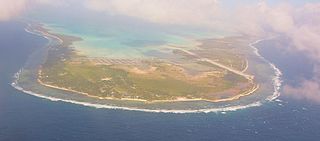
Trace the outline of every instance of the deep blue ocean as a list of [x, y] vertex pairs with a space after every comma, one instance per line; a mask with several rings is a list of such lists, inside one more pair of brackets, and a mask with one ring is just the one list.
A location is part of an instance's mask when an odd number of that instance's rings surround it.
[[[46, 44], [47, 40], [31, 34], [24, 31], [25, 24], [14, 22], [0, 22], [0, 141], [18, 141], [22, 140], [27, 141], [151, 141], [155, 140], [168, 141], [268, 141], [320, 141], [320, 104], [313, 103], [308, 101], [295, 100], [285, 96], [280, 96], [281, 102], [270, 102], [259, 107], [255, 107], [237, 111], [224, 113], [204, 113], [182, 114], [158, 113], [151, 113], [119, 110], [99, 109], [61, 102], [55, 102], [39, 98], [26, 94], [15, 89], [10, 84], [13, 79], [13, 75], [23, 66], [29, 55], [38, 48]], [[262, 43], [260, 49], [261, 54], [274, 63], [282, 70], [284, 83], [295, 84], [298, 80], [298, 76], [303, 76], [308, 78], [312, 69], [312, 64], [308, 64], [308, 58], [301, 57], [295, 60], [299, 54], [285, 54], [279, 49], [268, 43]]]

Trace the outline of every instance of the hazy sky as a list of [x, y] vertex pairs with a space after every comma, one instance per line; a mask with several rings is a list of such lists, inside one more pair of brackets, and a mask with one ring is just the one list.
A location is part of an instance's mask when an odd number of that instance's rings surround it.
[[299, 98], [320, 102], [320, 0], [0, 0], [0, 21], [12, 20], [18, 18], [22, 15], [27, 15], [31, 13], [45, 13], [45, 9], [53, 11], [59, 11], [67, 9], [75, 9], [80, 13], [86, 11], [107, 16], [120, 17], [129, 17], [149, 24], [168, 25], [178, 25], [201, 27], [211, 29], [226, 29], [234, 31], [238, 33], [265, 37], [271, 33], [281, 35], [287, 36], [294, 46], [290, 50], [302, 51], [312, 59], [313, 59], [315, 67], [314, 72], [314, 78], [307, 80], [302, 80], [301, 85], [297, 87], [289, 86], [285, 86], [284, 92]]

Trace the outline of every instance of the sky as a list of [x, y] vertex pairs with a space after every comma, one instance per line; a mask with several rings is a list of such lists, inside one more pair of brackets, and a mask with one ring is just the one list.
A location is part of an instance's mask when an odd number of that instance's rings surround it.
[[222, 29], [231, 30], [237, 33], [242, 34], [264, 37], [274, 34], [286, 36], [294, 45], [288, 50], [293, 51], [300, 51], [313, 60], [314, 67], [313, 74], [313, 78], [309, 79], [302, 79], [298, 86], [285, 85], [283, 89], [283, 93], [299, 99], [305, 99], [311, 101], [320, 103], [320, 9], [320, 0], [0, 0], [0, 22], [5, 21], [18, 19], [29, 13], [40, 13], [47, 9], [54, 11], [59, 11], [63, 9], [70, 9], [77, 7], [78, 12], [88, 11], [99, 14], [116, 17], [126, 17], [138, 20], [150, 24], [200, 27], [210, 29]]

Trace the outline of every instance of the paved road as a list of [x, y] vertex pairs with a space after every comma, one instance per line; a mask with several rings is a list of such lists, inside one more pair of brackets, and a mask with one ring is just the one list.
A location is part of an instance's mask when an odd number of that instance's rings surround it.
[[175, 47], [172, 46], [171, 48], [183, 51], [183, 52], [188, 53], [188, 54], [196, 57], [199, 58], [200, 61], [205, 61], [212, 64], [224, 69], [228, 70], [229, 71], [242, 76], [249, 80], [253, 80], [254, 76], [247, 74], [241, 71], [239, 71], [224, 65], [219, 63], [207, 58], [202, 58], [198, 55], [194, 53], [187, 50]]

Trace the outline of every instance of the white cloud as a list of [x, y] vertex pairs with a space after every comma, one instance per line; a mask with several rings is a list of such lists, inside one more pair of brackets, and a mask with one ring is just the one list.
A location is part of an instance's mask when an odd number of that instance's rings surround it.
[[[312, 58], [315, 64], [320, 64], [320, 3], [311, 3], [299, 6], [295, 6], [285, 2], [270, 6], [264, 0], [256, 3], [247, 3], [240, 6], [235, 6], [236, 9], [223, 9], [216, 0], [196, 0], [192, 1], [178, 0], [87, 0], [85, 6], [93, 10], [104, 12], [115, 15], [123, 15], [137, 18], [151, 22], [163, 24], [192, 25], [209, 27], [210, 28], [217, 28], [231, 29], [239, 32], [240, 33], [259, 36], [265, 36], [271, 33], [284, 35], [288, 37], [294, 45], [290, 50], [298, 50], [303, 52], [311, 58]], [[286, 85], [283, 92], [298, 99], [306, 99], [320, 102], [320, 79], [318, 75], [320, 71], [314, 71], [314, 78], [311, 80], [303, 80], [298, 87]], [[218, 2], [224, 2], [222, 0]]]
[[8, 20], [18, 15], [24, 10], [26, 9], [26, 0], [0, 0], [0, 21]]
[[0, 0], [0, 21], [4, 21], [9, 20], [18, 16], [24, 12], [31, 10], [36, 7], [39, 6], [52, 6], [59, 7], [68, 6], [70, 0]]
[[192, 1], [180, 0], [87, 0], [84, 4], [87, 8], [98, 11], [107, 12], [108, 14], [129, 16], [156, 23], [173, 24], [189, 24], [202, 25], [200, 24], [206, 25], [211, 23], [214, 19], [217, 14], [218, 10], [218, 4], [217, 0], [196, 0]]
[[[306, 100], [314, 102], [320, 103], [320, 65], [318, 64], [317, 63], [314, 69], [314, 75], [312, 79], [308, 80], [304, 79], [300, 82], [298, 86], [292, 86], [288, 85], [284, 86], [283, 91], [286, 96], [288, 96], [292, 97], [296, 99], [302, 100]], [[320, 61], [316, 62], [319, 63], [319, 62]]]
[[[320, 2], [306, 4], [298, 7], [287, 3], [279, 4], [271, 6], [264, 1], [257, 3], [247, 3], [240, 6], [235, 6], [236, 9], [222, 9], [223, 0], [147, 0], [60, 0], [0, 0], [0, 20], [8, 20], [18, 15], [26, 9], [36, 6], [58, 6], [75, 5], [84, 1], [83, 6], [89, 9], [107, 13], [113, 15], [127, 16], [136, 18], [154, 23], [163, 24], [190, 25], [213, 28], [232, 30], [238, 31], [239, 33], [263, 36], [267, 33], [276, 33], [286, 35], [291, 40], [294, 45], [293, 50], [299, 50], [304, 52], [313, 59], [315, 64], [320, 64]], [[302, 81], [300, 86], [296, 87], [292, 86], [285, 86], [285, 92], [295, 97], [308, 99], [316, 101], [320, 101], [320, 79], [318, 75], [320, 71], [315, 71], [313, 80], [306, 80]]]
[[269, 32], [273, 33], [280, 34], [287, 36], [292, 42], [293, 46], [290, 46], [289, 51], [296, 50], [301, 51], [311, 59], [315, 69], [313, 72], [313, 78], [309, 79], [302, 79], [296, 86], [288, 85], [284, 86], [283, 93], [287, 96], [295, 98], [295, 99], [312, 101], [315, 102], [320, 103], [320, 15], [320, 3], [307, 4], [303, 6], [299, 7], [295, 7], [289, 4], [283, 4], [274, 6], [270, 6], [263, 2], [259, 4], [244, 7], [240, 7], [237, 11], [237, 18], [233, 19], [233, 23], [239, 23], [238, 26], [233, 24], [233, 28], [241, 33], [254, 35], [258, 35], [262, 36]]
[[[296, 49], [307, 53], [310, 57], [314, 58], [314, 62], [320, 62], [320, 3], [306, 4], [300, 7], [295, 7], [287, 3], [274, 6], [270, 6], [263, 2], [255, 5], [241, 7], [235, 12], [238, 14], [231, 14], [230, 18], [233, 16], [237, 17], [230, 23], [233, 24], [233, 28], [241, 33], [251, 34], [256, 35], [263, 35], [268, 32], [276, 33], [285, 35], [290, 38], [292, 42], [295, 46], [291, 49]], [[228, 24], [228, 22], [225, 23]]]
[[294, 87], [289, 85], [286, 85], [284, 88], [284, 94], [300, 100], [306, 100], [320, 103], [320, 85], [318, 81], [310, 80], [303, 80], [299, 86], [298, 87]]
[[315, 59], [316, 62], [320, 62], [320, 10], [320, 3], [316, 4], [308, 4], [303, 7], [300, 9], [295, 13], [295, 17], [296, 21], [295, 28], [292, 33], [291, 36], [297, 48], [298, 49], [307, 52], [311, 57]]
[[[294, 9], [290, 4], [282, 4], [274, 6], [270, 6], [266, 4], [268, 3], [262, 1], [258, 3], [254, 3], [250, 5], [241, 6], [236, 8], [235, 13], [230, 14], [229, 19], [233, 19], [231, 22], [225, 21], [228, 24], [232, 24], [231, 26], [236, 30], [241, 33], [253, 35], [263, 35], [268, 32], [284, 33], [289, 32], [294, 29], [295, 24], [294, 21], [293, 13]], [[228, 13], [228, 11], [224, 12], [222, 13]]]
[[35, 5], [50, 6], [60, 7], [64, 7], [69, 5], [69, 1], [71, 0], [28, 0], [33, 2], [32, 3]]

